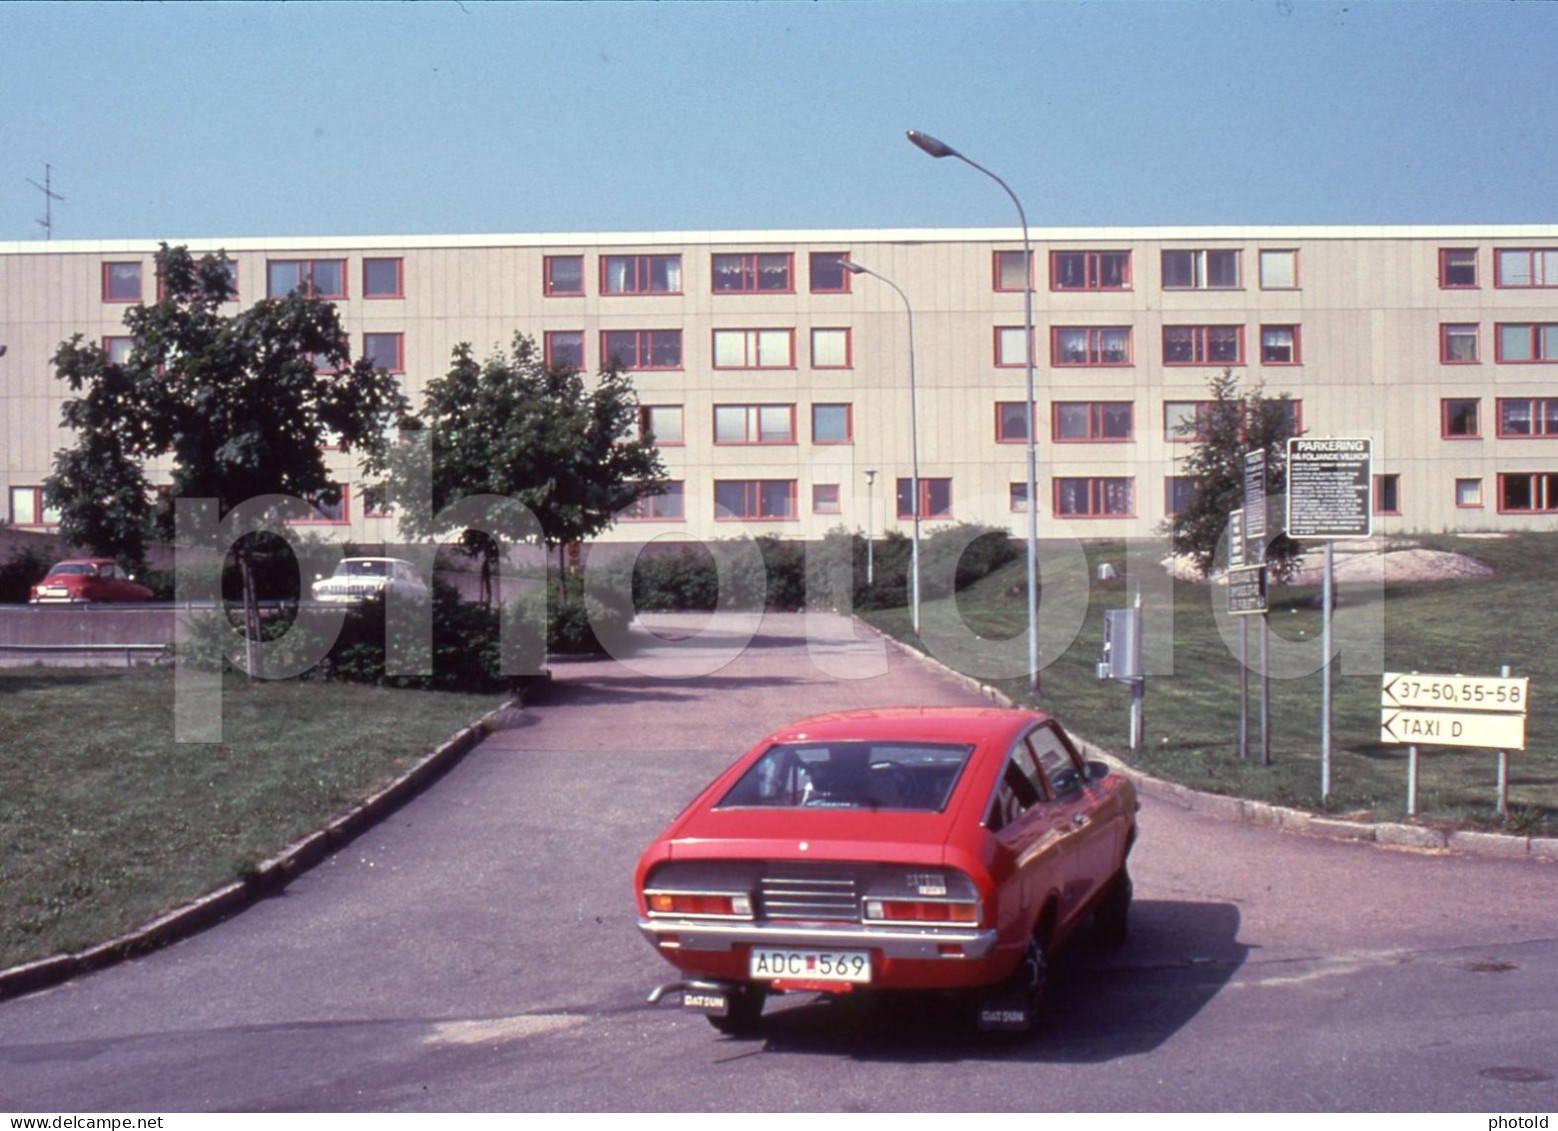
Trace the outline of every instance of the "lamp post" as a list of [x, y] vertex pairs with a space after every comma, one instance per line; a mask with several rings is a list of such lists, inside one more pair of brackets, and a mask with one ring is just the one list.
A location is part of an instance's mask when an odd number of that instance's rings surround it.
[[915, 130], [908, 130], [907, 137], [913, 144], [933, 158], [954, 157], [994, 180], [1009, 196], [1017, 209], [1023, 233], [1026, 274], [1024, 290], [1027, 424], [1026, 465], [1026, 500], [1028, 517], [1026, 543], [1028, 631], [1030, 687], [1036, 694], [1040, 688], [1040, 666], [1038, 608], [1037, 527], [1036, 422], [1033, 303], [1033, 266], [1028, 224], [1021, 201], [1003, 179], [940, 140]]
[[867, 469], [865, 473], [868, 487], [867, 530], [867, 582], [869, 586], [874, 584], [874, 481], [877, 473], [875, 469]]
[[913, 313], [908, 297], [898, 285], [888, 278], [857, 263], [840, 259], [844, 269], [855, 275], [870, 275], [885, 283], [899, 295], [905, 305], [908, 321], [908, 370], [910, 395], [911, 443], [912, 545], [911, 550], [911, 620], [916, 636], [920, 631], [920, 491], [916, 386]]

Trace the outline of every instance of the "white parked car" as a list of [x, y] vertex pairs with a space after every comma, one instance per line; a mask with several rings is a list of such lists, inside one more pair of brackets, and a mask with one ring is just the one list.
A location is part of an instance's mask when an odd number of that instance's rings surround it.
[[400, 598], [424, 600], [429, 596], [428, 586], [419, 576], [411, 563], [402, 559], [371, 557], [343, 558], [329, 578], [321, 577], [311, 585], [314, 600], [331, 603], [355, 603], [392, 591]]

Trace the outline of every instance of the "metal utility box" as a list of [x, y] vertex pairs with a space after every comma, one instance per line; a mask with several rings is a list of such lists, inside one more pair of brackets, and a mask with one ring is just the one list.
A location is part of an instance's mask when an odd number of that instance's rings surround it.
[[1141, 610], [1137, 608], [1105, 609], [1103, 658], [1097, 666], [1098, 679], [1135, 680], [1143, 678], [1141, 639]]

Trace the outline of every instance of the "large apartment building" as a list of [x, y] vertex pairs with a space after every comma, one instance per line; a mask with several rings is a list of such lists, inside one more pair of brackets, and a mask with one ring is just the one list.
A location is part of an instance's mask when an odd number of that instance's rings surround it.
[[[399, 376], [414, 402], [462, 341], [482, 353], [524, 332], [552, 357], [591, 370], [615, 354], [633, 371], [645, 427], [661, 446], [673, 489], [621, 518], [608, 540], [713, 539], [754, 531], [810, 539], [838, 526], [870, 532], [907, 528], [912, 517], [911, 360], [918, 413], [919, 506], [925, 522], [972, 521], [1026, 530], [1026, 440], [1031, 427], [1037, 440], [1040, 536], [1149, 536], [1189, 488], [1180, 468], [1211, 376], [1230, 366], [1246, 384], [1289, 395], [1307, 435], [1373, 438], [1377, 532], [1510, 529], [1550, 525], [1558, 503], [1558, 227], [1092, 229], [1035, 231], [1030, 265], [1016, 230], [710, 232], [187, 241], [194, 252], [224, 249], [237, 264], [238, 304], [306, 284], [339, 305], [354, 346]], [[113, 354], [128, 347], [121, 318], [130, 304], [155, 300], [154, 241], [0, 243], [0, 516], [17, 528], [48, 529], [51, 517], [39, 489], [66, 437], [57, 423], [66, 393], [49, 362], [60, 341], [80, 333]], [[351, 460], [337, 456], [342, 502], [317, 516], [320, 528], [360, 541], [395, 540], [393, 517], [368, 510]], [[1037, 372], [1034, 418], [1025, 402], [1027, 350]], [[1024, 286], [1033, 287], [1034, 339], [1024, 332]], [[881, 277], [844, 271], [843, 258]]]

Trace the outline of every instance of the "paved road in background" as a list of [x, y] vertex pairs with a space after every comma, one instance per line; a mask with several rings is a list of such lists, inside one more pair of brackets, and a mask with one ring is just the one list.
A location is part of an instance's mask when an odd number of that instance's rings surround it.
[[771, 615], [748, 647], [730, 624], [717, 641], [683, 640], [656, 650], [654, 673], [607, 661], [564, 666], [548, 702], [518, 714], [425, 794], [276, 896], [207, 932], [139, 960], [0, 1006], [0, 1112], [162, 1112], [192, 1110], [972, 1109], [1552, 1111], [1558, 1104], [1558, 869], [1538, 862], [1418, 855], [1238, 825], [1148, 802], [1134, 864], [1138, 896], [1129, 943], [1101, 959], [1078, 958], [1061, 976], [1045, 1033], [1027, 1044], [969, 1033], [960, 1013], [933, 1001], [863, 1008], [804, 997], [779, 999], [760, 1041], [721, 1039], [699, 1016], [644, 1004], [645, 991], [670, 974], [635, 930], [630, 878], [637, 853], [710, 776], [772, 727], [808, 713], [852, 706], [979, 702], [959, 683], [877, 641], [850, 642], [848, 621], [804, 618]]

